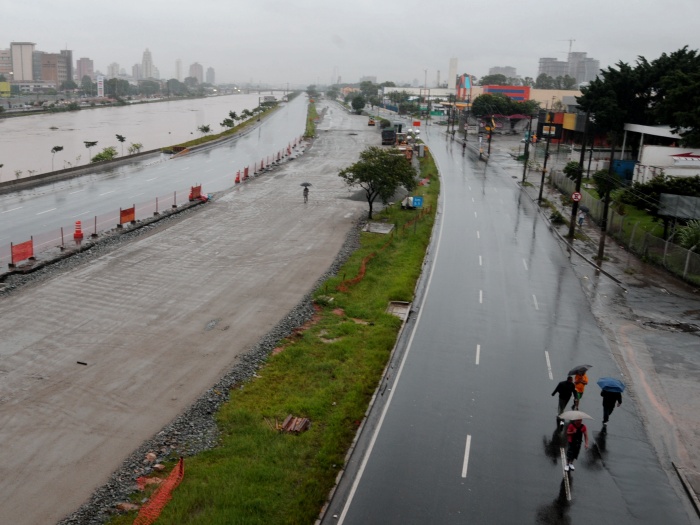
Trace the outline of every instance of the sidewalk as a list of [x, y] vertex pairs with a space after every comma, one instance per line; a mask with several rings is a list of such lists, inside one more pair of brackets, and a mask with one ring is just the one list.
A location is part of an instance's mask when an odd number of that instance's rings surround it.
[[[592, 310], [606, 334], [611, 349], [629, 388], [624, 394], [634, 400], [645, 423], [646, 430], [663, 466], [673, 483], [677, 478], [700, 517], [700, 354], [696, 351], [700, 342], [700, 290], [677, 279], [662, 269], [644, 263], [609, 236], [605, 241], [605, 259], [600, 267], [595, 260], [601, 237], [600, 228], [587, 217], [582, 228], [576, 227], [577, 238], [570, 243], [567, 238], [572, 206], [562, 204], [561, 193], [546, 182], [542, 196], [562, 214], [568, 223], [561, 225], [550, 224], [553, 233], [560, 238], [562, 247], [568, 251], [575, 272], [581, 280], [582, 288], [589, 298]], [[497, 172], [501, 170], [522, 186], [523, 164], [513, 157], [523, 150], [519, 136], [497, 136], [492, 139], [489, 167]], [[538, 200], [542, 171], [527, 173], [524, 191], [534, 202]], [[569, 159], [561, 147], [560, 156], [551, 155], [547, 167], [561, 170]], [[478, 142], [468, 140], [468, 148], [478, 153]], [[552, 212], [545, 207], [539, 210], [548, 222]]]

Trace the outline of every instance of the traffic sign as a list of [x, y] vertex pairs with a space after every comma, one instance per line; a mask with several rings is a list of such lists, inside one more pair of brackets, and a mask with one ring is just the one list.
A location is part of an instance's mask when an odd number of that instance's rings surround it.
[[574, 192], [571, 197], [573, 201], [578, 202], [582, 199], [582, 196], [580, 192]]

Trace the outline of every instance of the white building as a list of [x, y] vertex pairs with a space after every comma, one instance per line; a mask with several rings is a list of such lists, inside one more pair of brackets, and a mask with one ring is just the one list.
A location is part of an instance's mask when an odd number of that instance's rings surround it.
[[10, 46], [10, 50], [12, 58], [12, 80], [17, 82], [22, 81], [34, 81], [33, 70], [33, 55], [36, 43], [26, 42], [11, 42]]

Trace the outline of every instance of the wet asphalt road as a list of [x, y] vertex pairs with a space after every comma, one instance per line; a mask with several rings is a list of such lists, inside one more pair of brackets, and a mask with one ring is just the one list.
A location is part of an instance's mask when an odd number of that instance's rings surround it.
[[[441, 218], [430, 254], [432, 267], [413, 306], [413, 313], [399, 343], [383, 394], [379, 396], [345, 474], [324, 518], [325, 524], [572, 523], [691, 523], [685, 507], [649, 441], [634, 402], [628, 399], [613, 413], [607, 434], [601, 434], [602, 410], [596, 378], [621, 374], [570, 260], [529, 197], [522, 193], [510, 174], [463, 157], [461, 147], [430, 128], [423, 132], [443, 176]], [[567, 501], [559, 453], [560, 437], [555, 428], [556, 399], [549, 394], [572, 366], [584, 363], [593, 365], [581, 408], [595, 418], [588, 422], [591, 449], [581, 452], [576, 471], [569, 476], [571, 501]]]

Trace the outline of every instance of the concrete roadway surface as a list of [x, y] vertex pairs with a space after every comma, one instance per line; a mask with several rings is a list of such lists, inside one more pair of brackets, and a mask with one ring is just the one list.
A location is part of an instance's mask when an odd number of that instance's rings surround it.
[[[186, 201], [189, 187], [200, 184], [205, 193], [212, 193], [233, 187], [237, 171], [249, 166], [252, 175], [254, 164], [275, 155], [303, 134], [307, 111], [307, 96], [299, 95], [242, 135], [213, 146], [204, 148], [195, 156], [190, 155], [174, 157], [156, 154], [145, 159], [110, 165], [96, 170], [91, 174], [0, 195], [0, 265], [9, 262], [9, 242], [23, 242], [33, 236], [36, 242], [51, 247], [60, 244], [60, 227], [64, 228], [66, 242], [70, 241], [75, 221], [82, 220], [84, 232], [92, 232], [94, 219], [98, 215], [98, 230], [112, 229], [119, 221], [119, 210], [136, 204], [137, 218], [151, 217], [158, 196], [160, 209], [169, 208], [173, 202], [173, 193], [178, 192], [177, 203]], [[54, 234], [47, 238], [46, 231]]]
[[[29, 525], [54, 523], [79, 507], [131, 453], [194, 402], [250, 348], [311, 291], [315, 283], [332, 264], [355, 221], [368, 210], [366, 203], [352, 196], [337, 174], [338, 170], [356, 161], [361, 150], [380, 141], [377, 131], [366, 126], [366, 118], [349, 115], [336, 105], [332, 105], [320, 126], [318, 138], [306, 154], [282, 168], [222, 194], [189, 217], [98, 258], [3, 298], [0, 302], [0, 474], [0, 524]], [[301, 182], [312, 182], [309, 203], [303, 203]], [[194, 154], [192, 160], [204, 160], [207, 156]]]
[[[430, 251], [430, 270], [424, 277], [385, 380], [340, 483], [324, 515], [323, 524], [396, 524], [531, 523], [552, 524], [691, 523], [696, 519], [674, 475], [664, 470], [646, 433], [637, 404], [628, 396], [612, 415], [607, 434], [601, 432], [601, 400], [595, 379], [620, 374], [603, 330], [599, 326], [568, 255], [529, 196], [522, 192], [511, 174], [462, 157], [462, 145], [448, 141], [437, 127], [421, 132], [439, 165], [443, 181], [439, 220]], [[595, 418], [588, 425], [591, 449], [582, 451], [566, 487], [560, 456], [561, 437], [556, 428], [556, 398], [549, 395], [570, 368], [581, 363], [593, 365], [581, 408]]]

